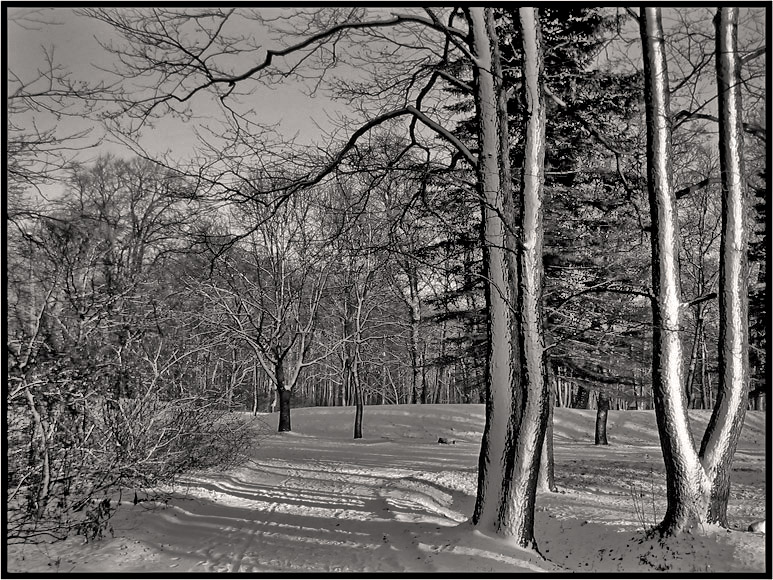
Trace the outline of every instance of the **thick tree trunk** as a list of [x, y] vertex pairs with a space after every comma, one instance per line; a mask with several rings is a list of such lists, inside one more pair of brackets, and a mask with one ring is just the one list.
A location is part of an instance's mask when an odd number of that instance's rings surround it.
[[748, 345], [748, 267], [747, 262], [748, 230], [746, 226], [745, 194], [742, 151], [743, 145], [740, 63], [737, 46], [738, 7], [721, 7], [716, 18], [716, 42], [719, 115], [720, 162], [722, 189], [722, 222], [720, 260], [719, 299], [720, 322], [719, 329], [719, 383], [716, 403], [701, 445], [700, 453], [703, 465], [712, 484], [707, 521], [727, 527], [727, 508], [733, 459], [746, 411], [749, 380]]
[[652, 221], [653, 335], [653, 388], [657, 422], [667, 479], [667, 508], [665, 517], [658, 529], [662, 535], [675, 534], [694, 525], [700, 520], [708, 499], [708, 484], [693, 443], [688, 419], [682, 373], [682, 348], [679, 334], [681, 301], [679, 282], [678, 246], [679, 240], [675, 197], [671, 183], [671, 140], [668, 77], [660, 8], [654, 7], [641, 8], [640, 24], [644, 61], [649, 201]]
[[609, 407], [609, 397], [607, 393], [600, 391], [598, 396], [596, 422], [595, 425], [595, 445], [608, 445], [607, 434], [607, 423]]
[[473, 7], [469, 9], [475, 56], [476, 106], [479, 123], [479, 142], [478, 183], [481, 198], [483, 255], [486, 279], [485, 294], [487, 309], [487, 353], [484, 370], [485, 390], [485, 422], [479, 459], [477, 496], [472, 521], [478, 527], [501, 533], [501, 510], [506, 486], [511, 474], [514, 438], [513, 396], [520, 387], [520, 380], [515, 365], [519, 359], [515, 329], [517, 322], [513, 315], [515, 279], [512, 227], [503, 220], [515, 214], [509, 182], [500, 180], [500, 164], [509, 162], [507, 151], [501, 151], [500, 137], [508, 128], [500, 126], [502, 119], [498, 112], [501, 77], [497, 77], [492, 51], [497, 41], [490, 8]]
[[[524, 168], [522, 182], [523, 209], [522, 248], [515, 266], [513, 225], [502, 221], [515, 214], [510, 187], [509, 143], [507, 129], [507, 100], [503, 89], [497, 37], [492, 8], [469, 8], [474, 43], [477, 89], [476, 101], [480, 124], [479, 181], [484, 202], [484, 245], [488, 283], [487, 287], [489, 343], [487, 382], [486, 421], [479, 465], [479, 484], [473, 523], [510, 538], [517, 545], [536, 549], [534, 534], [534, 508], [541, 452], [548, 413], [541, 311], [541, 194], [544, 177], [544, 141], [545, 115], [541, 91], [542, 55], [537, 9], [520, 8], [524, 54], [525, 98], [528, 106]], [[520, 292], [525, 294], [521, 300], [513, 300]], [[518, 284], [519, 274], [528, 279]], [[520, 316], [512, 314], [513, 304]], [[515, 363], [521, 366], [520, 374], [514, 367]]]

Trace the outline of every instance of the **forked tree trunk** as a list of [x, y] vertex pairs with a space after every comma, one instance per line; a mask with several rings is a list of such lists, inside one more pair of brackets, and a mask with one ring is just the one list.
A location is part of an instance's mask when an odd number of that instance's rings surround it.
[[737, 49], [738, 7], [721, 7], [716, 16], [716, 43], [718, 94], [720, 160], [722, 191], [722, 218], [719, 291], [719, 383], [716, 403], [701, 445], [700, 453], [704, 468], [712, 483], [710, 500], [706, 521], [727, 527], [727, 509], [733, 458], [745, 416], [749, 381], [748, 340], [748, 266], [747, 262], [748, 230], [746, 223], [745, 193], [742, 150], [743, 144], [740, 62]]
[[640, 24], [644, 61], [649, 200], [652, 225], [653, 349], [653, 387], [656, 416], [667, 479], [667, 507], [665, 516], [658, 529], [661, 534], [668, 535], [690, 528], [700, 521], [708, 500], [708, 484], [693, 442], [688, 419], [682, 373], [682, 349], [680, 337], [681, 303], [679, 282], [678, 231], [676, 200], [671, 182], [671, 140], [668, 77], [660, 9], [655, 7], [641, 8]]
[[541, 454], [549, 412], [549, 395], [545, 363], [542, 302], [543, 280], [543, 197], [546, 116], [543, 89], [543, 50], [538, 8], [522, 6], [519, 10], [519, 28], [522, 40], [525, 114], [525, 133], [524, 156], [521, 180], [521, 241], [518, 254], [518, 279], [520, 286], [517, 311], [520, 318], [520, 341], [522, 395], [515, 398], [516, 415], [519, 419], [515, 450], [515, 463], [507, 506], [503, 518], [516, 532], [521, 545], [536, 548], [533, 527], [534, 506]]

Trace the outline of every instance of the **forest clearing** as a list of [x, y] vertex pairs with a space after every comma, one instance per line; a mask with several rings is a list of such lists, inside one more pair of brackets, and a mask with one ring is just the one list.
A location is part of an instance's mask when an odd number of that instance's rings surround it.
[[[166, 501], [122, 502], [103, 538], [85, 544], [81, 536], [56, 545], [15, 547], [9, 551], [9, 571], [78, 573], [249, 572], [515, 572], [527, 575], [540, 572], [764, 572], [765, 536], [745, 531], [750, 522], [765, 517], [766, 478], [765, 459], [767, 437], [763, 412], [748, 412], [736, 456], [733, 493], [729, 507], [730, 531], [712, 525], [661, 545], [657, 539], [645, 539], [642, 525], [654, 526], [665, 507], [665, 480], [652, 411], [612, 411], [609, 420], [610, 446], [593, 445], [594, 411], [557, 408], [555, 416], [556, 478], [560, 493], [542, 493], [537, 497], [536, 526], [538, 548], [545, 558], [476, 532], [467, 523], [475, 495], [476, 464], [484, 413], [480, 405], [367, 406], [365, 416], [366, 435], [358, 442], [350, 438], [353, 408], [304, 408], [295, 410], [296, 430], [278, 435], [269, 427], [255, 427], [262, 435], [247, 464], [224, 472], [208, 471], [184, 475]], [[709, 412], [691, 411], [691, 420], [702, 429]], [[437, 444], [440, 436], [456, 443]]]

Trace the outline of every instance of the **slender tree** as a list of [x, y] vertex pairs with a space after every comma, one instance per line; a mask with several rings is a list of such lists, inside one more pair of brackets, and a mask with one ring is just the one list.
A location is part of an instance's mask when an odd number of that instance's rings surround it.
[[738, 7], [721, 7], [715, 17], [716, 33], [717, 85], [718, 90], [720, 163], [722, 187], [722, 218], [719, 293], [720, 324], [719, 329], [719, 385], [716, 403], [700, 449], [703, 465], [712, 483], [707, 521], [727, 526], [727, 505], [729, 497], [732, 462], [746, 412], [749, 378], [748, 287], [748, 267], [747, 262], [748, 234], [745, 184], [743, 165], [743, 131], [741, 85], [741, 65], [737, 48]]

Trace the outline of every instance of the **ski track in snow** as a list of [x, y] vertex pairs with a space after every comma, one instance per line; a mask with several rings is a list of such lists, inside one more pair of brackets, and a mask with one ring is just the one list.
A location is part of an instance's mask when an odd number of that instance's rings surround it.
[[[470, 406], [425, 406], [421, 408], [389, 407], [366, 408], [381, 436], [360, 442], [348, 439], [347, 409], [301, 409], [293, 411], [298, 432], [272, 435], [260, 444], [247, 464], [224, 472], [202, 472], [183, 477], [168, 504], [123, 504], [112, 521], [116, 536], [84, 546], [75, 537], [60, 545], [12, 551], [10, 570], [52, 570], [86, 572], [374, 572], [601, 571], [653, 571], [659, 566], [674, 571], [712, 571], [724, 563], [728, 571], [764, 570], [764, 536], [740, 532], [712, 531], [667, 547], [649, 545], [641, 535], [642, 520], [654, 524], [666, 508], [662, 458], [644, 415], [610, 414], [610, 435], [614, 444], [606, 448], [592, 446], [593, 413], [556, 413], [556, 476], [562, 493], [539, 495], [535, 524], [540, 550], [548, 560], [472, 529], [467, 520], [474, 502], [479, 435], [470, 430]], [[730, 512], [741, 527], [764, 516], [764, 446], [742, 441], [735, 464]], [[457, 440], [453, 445], [437, 445], [438, 435]], [[411, 421], [419, 421], [421, 428], [408, 432]]]

